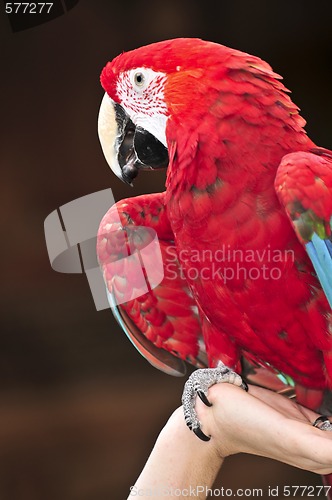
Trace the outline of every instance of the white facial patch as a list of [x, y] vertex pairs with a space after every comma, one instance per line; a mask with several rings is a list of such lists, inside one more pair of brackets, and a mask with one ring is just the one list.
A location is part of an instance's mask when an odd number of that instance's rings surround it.
[[102, 149], [107, 162], [116, 176], [122, 179], [122, 173], [117, 157], [118, 152], [116, 148], [119, 147], [117, 139], [118, 133], [118, 123], [117, 125], [113, 100], [105, 93], [101, 103], [98, 119], [98, 133]]
[[156, 72], [149, 68], [136, 68], [120, 74], [116, 88], [116, 92], [122, 106], [130, 117], [134, 124], [143, 128], [153, 135], [167, 148], [167, 143], [165, 133], [168, 112], [164, 96], [164, 87], [166, 79], [166, 75], [160, 72]]

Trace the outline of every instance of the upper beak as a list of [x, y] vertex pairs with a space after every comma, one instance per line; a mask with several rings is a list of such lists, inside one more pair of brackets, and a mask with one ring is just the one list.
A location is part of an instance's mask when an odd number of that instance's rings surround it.
[[167, 148], [154, 136], [142, 127], [136, 127], [120, 104], [115, 103], [105, 92], [101, 105], [98, 120], [98, 132], [103, 152], [108, 163], [115, 174], [123, 181], [131, 185], [133, 180], [138, 174], [139, 170], [153, 169], [167, 167], [169, 161]]

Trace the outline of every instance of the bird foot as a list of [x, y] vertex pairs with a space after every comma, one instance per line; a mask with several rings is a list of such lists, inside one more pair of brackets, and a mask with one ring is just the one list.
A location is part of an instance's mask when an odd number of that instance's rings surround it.
[[247, 391], [248, 391], [248, 386], [244, 380], [235, 372], [219, 361], [219, 362], [216, 368], [209, 368], [199, 369], [193, 372], [185, 384], [182, 396], [182, 401], [186, 425], [203, 441], [209, 441], [210, 437], [204, 434], [201, 428], [201, 424], [198, 419], [195, 407], [196, 397], [198, 396], [206, 406], [211, 407], [212, 405], [208, 399], [207, 395], [209, 387], [210, 387], [218, 383], [230, 383], [240, 387]]
[[319, 417], [318, 417], [313, 424], [313, 426], [319, 428], [320, 430], [327, 431], [332, 431], [332, 424], [327, 416], [323, 415]]

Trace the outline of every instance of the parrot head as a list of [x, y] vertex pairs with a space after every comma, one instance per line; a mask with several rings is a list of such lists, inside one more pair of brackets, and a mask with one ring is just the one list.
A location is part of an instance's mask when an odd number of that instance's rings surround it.
[[98, 131], [101, 144], [106, 160], [115, 174], [122, 180], [130, 184], [140, 170], [153, 169], [167, 167], [169, 161], [166, 129], [169, 118], [189, 103], [191, 94], [195, 93], [195, 87], [190, 83], [196, 84], [206, 64], [211, 46], [218, 47], [222, 46], [197, 39], [186, 39], [182, 38], [155, 43], [117, 56], [113, 61], [107, 63], [101, 74], [101, 84], [106, 92], [101, 104], [98, 121]]
[[151, 46], [122, 54], [106, 65], [101, 74], [101, 83], [106, 92], [101, 104], [98, 122], [98, 129], [100, 140], [105, 157], [114, 173], [121, 179], [130, 184], [137, 175], [140, 169], [167, 167], [168, 161], [168, 153], [165, 132], [169, 112], [165, 100], [165, 86], [167, 78], [166, 69], [156, 62], [153, 54], [161, 52], [163, 44], [153, 44], [157, 46], [155, 50]]
[[[231, 72], [241, 72], [241, 77], [244, 69], [257, 74], [257, 78], [268, 77], [276, 77], [268, 64], [256, 57], [222, 45], [198, 39], [186, 38], [180, 38], [152, 44], [121, 54], [106, 64], [101, 74], [101, 83], [105, 93], [100, 109], [98, 123], [99, 138], [106, 160], [115, 174], [122, 180], [130, 184], [140, 170], [155, 169], [168, 166], [171, 141], [167, 133], [169, 124], [171, 120], [180, 134], [195, 130], [199, 123], [203, 123], [206, 115], [206, 109], [212, 109], [215, 103], [221, 101], [218, 97], [218, 88]], [[234, 80], [227, 84], [234, 86]]]

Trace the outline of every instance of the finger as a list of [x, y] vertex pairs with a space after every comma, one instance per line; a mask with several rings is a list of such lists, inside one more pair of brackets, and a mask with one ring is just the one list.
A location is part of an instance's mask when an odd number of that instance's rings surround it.
[[268, 405], [282, 413], [285, 417], [290, 418], [301, 421], [313, 423], [319, 415], [315, 412], [297, 403], [295, 399], [290, 399], [285, 396], [263, 388], [255, 386], [250, 387], [250, 394], [255, 397], [264, 402]]
[[[212, 436], [212, 440], [216, 440], [218, 449], [222, 456], [243, 452], [269, 457], [297, 467], [313, 470], [329, 467], [332, 455], [332, 442], [330, 438], [326, 440], [316, 433], [320, 430], [312, 428], [312, 421], [309, 421], [293, 403], [282, 396], [270, 394], [270, 391], [252, 389], [256, 396], [251, 396], [251, 386], [248, 394], [238, 388], [226, 385], [212, 387], [209, 391], [209, 399], [213, 404], [212, 408], [206, 408], [199, 416], [202, 421], [207, 434]], [[284, 403], [296, 414], [296, 419], [284, 414]], [[281, 412], [270, 405], [276, 402], [281, 406], [283, 411]], [[259, 399], [263, 397], [269, 402]], [[317, 452], [313, 454], [313, 446]], [[302, 438], [309, 435], [310, 439]], [[243, 407], [245, 411], [238, 410]], [[196, 410], [201, 411], [200, 406]]]

